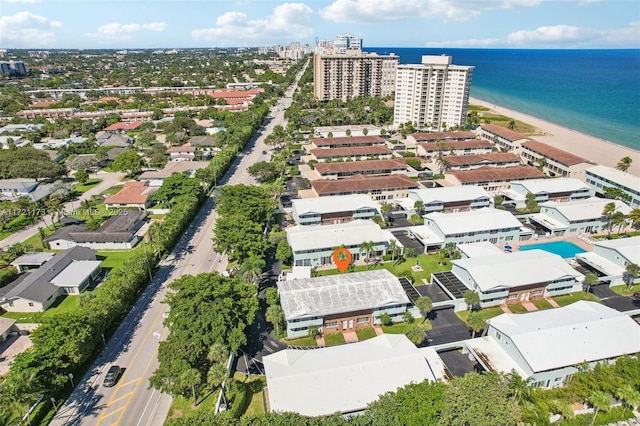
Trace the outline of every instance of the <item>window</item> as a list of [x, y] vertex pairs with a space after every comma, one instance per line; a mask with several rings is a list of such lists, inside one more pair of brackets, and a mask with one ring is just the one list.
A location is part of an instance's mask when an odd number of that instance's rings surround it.
[[326, 328], [334, 328], [338, 326], [338, 322], [337, 321], [333, 321], [331, 322], [327, 322], [325, 325]]
[[532, 292], [534, 293], [533, 294], [534, 296], [539, 295], [543, 293], [543, 290], [536, 290]]
[[368, 323], [369, 321], [369, 317], [361, 317], [357, 319], [357, 323], [361, 324], [362, 323]]
[[508, 296], [509, 301], [510, 300], [513, 300], [518, 298], [518, 294], [512, 294]]

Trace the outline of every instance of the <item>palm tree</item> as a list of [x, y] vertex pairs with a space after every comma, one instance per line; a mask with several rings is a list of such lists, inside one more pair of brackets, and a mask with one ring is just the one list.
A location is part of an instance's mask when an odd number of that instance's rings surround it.
[[485, 320], [480, 312], [475, 311], [470, 313], [467, 321], [467, 325], [473, 330], [472, 338], [475, 338], [476, 333], [484, 329], [486, 325], [486, 321]]
[[227, 348], [226, 348], [220, 343], [215, 343], [211, 345], [207, 354], [207, 359], [213, 363], [217, 363], [221, 364], [225, 362], [229, 356], [229, 352]]
[[422, 324], [425, 320], [432, 309], [433, 307], [433, 303], [431, 299], [426, 296], [422, 296], [415, 300], [415, 306], [420, 310], [422, 317], [423, 315], [423, 319]]
[[626, 172], [630, 167], [633, 161], [629, 156], [625, 156], [617, 163], [616, 168], [621, 171]]
[[625, 283], [627, 284], [627, 288], [630, 289], [634, 282], [636, 277], [640, 276], [640, 266], [634, 263], [630, 263], [626, 265], [625, 270], [624, 279], [625, 277]]
[[435, 161], [436, 165], [440, 168], [440, 174], [444, 174], [450, 165], [450, 162], [447, 160], [442, 156], [438, 156]]
[[595, 425], [596, 417], [599, 411], [605, 411], [605, 412], [609, 410], [611, 401], [609, 396], [606, 392], [598, 391], [594, 391], [588, 398], [588, 399], [595, 410], [591, 425], [591, 426]]
[[508, 127], [510, 130], [514, 130], [516, 126], [516, 124], [515, 120], [511, 120], [508, 125]]
[[360, 251], [364, 253], [367, 260], [368, 261], [370, 257], [371, 252], [372, 252], [375, 245], [376, 244], [372, 241], [365, 241], [361, 243], [360, 247]]
[[284, 313], [280, 305], [272, 305], [267, 308], [265, 315], [266, 320], [271, 323], [274, 327], [277, 335], [280, 334], [281, 330], [284, 320]]
[[475, 291], [470, 289], [464, 292], [464, 299], [468, 306], [468, 310], [471, 310], [473, 306], [480, 303], [480, 298], [479, 294]]
[[212, 364], [207, 373], [207, 383], [214, 389], [221, 385], [228, 377], [229, 374], [226, 368], [221, 364]]
[[536, 198], [536, 197], [533, 193], [529, 192], [526, 195], [526, 207], [529, 212], [531, 212], [538, 208], [538, 204]]
[[424, 206], [424, 202], [420, 200], [414, 202], [414, 209], [418, 215], [422, 215]]
[[200, 371], [194, 368], [190, 368], [182, 372], [180, 376], [180, 381], [182, 385], [186, 388], [190, 388], [192, 392], [193, 398], [193, 404], [195, 405], [197, 401], [196, 387], [202, 382], [202, 377]]
[[611, 229], [612, 228], [618, 228], [618, 234], [620, 234], [623, 228], [626, 229], [627, 222], [627, 218], [626, 217], [622, 212], [618, 211], [615, 211], [611, 216], [609, 220]]
[[403, 256], [409, 258], [407, 257], [412, 257], [415, 255], [416, 249], [412, 247], [406, 247], [403, 252]]
[[586, 299], [593, 285], [597, 285], [599, 283], [599, 279], [597, 275], [593, 273], [590, 273], [586, 274], [584, 279], [585, 295], [585, 299]]
[[413, 343], [416, 345], [418, 345], [423, 342], [425, 338], [425, 334], [423, 330], [417, 325], [412, 325], [406, 333], [406, 337]]
[[631, 220], [631, 225], [632, 227], [636, 227], [640, 222], [640, 208], [634, 208], [627, 216], [627, 218]]
[[238, 273], [242, 278], [242, 279], [255, 285], [257, 285], [259, 281], [266, 263], [262, 258], [254, 254], [250, 254], [239, 267]]
[[392, 253], [391, 254], [391, 260], [395, 260], [395, 256], [399, 248], [395, 239], [391, 239], [388, 243], [388, 248], [387, 246], [388, 252]]
[[616, 204], [614, 202], [610, 202], [605, 205], [605, 206], [602, 212], [602, 216], [603, 215], [606, 217], [607, 223], [608, 234], [610, 237], [611, 233], [611, 216], [616, 212], [617, 208]]
[[617, 389], [616, 390], [616, 397], [623, 402], [624, 410], [626, 414], [626, 407], [631, 407], [632, 410], [640, 404], [640, 394], [631, 384], [627, 384]]

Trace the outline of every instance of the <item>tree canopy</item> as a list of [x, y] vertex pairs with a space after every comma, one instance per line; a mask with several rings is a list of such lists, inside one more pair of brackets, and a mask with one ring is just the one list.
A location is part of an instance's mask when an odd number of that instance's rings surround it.
[[46, 179], [52, 179], [64, 176], [67, 172], [66, 168], [61, 164], [52, 161], [47, 153], [41, 150], [29, 147], [24, 147], [11, 151], [0, 157], [0, 178], [7, 179], [15, 178]]

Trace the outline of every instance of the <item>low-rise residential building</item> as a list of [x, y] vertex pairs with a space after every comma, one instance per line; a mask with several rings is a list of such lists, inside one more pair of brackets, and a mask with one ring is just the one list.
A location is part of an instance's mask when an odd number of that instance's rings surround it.
[[369, 327], [380, 323], [380, 315], [387, 313], [395, 323], [402, 321], [402, 316], [412, 305], [398, 278], [386, 269], [375, 270], [284, 281], [279, 284], [278, 293], [285, 318], [288, 337], [307, 336], [309, 327], [314, 326], [322, 333], [353, 331], [358, 328]]
[[314, 194], [320, 197], [338, 195], [365, 194], [369, 195], [372, 199], [381, 201], [407, 197], [409, 190], [421, 188], [418, 183], [405, 175], [395, 174], [384, 176], [369, 176], [357, 175], [342, 179], [337, 180], [333, 179], [312, 181], [311, 186]]
[[432, 283], [437, 283], [442, 287], [461, 285], [476, 292], [480, 295], [480, 302], [483, 307], [495, 306], [502, 304], [513, 304], [531, 300], [538, 300], [545, 297], [571, 293], [582, 289], [582, 283], [584, 276], [571, 267], [563, 258], [557, 255], [543, 250], [536, 249], [524, 251], [466, 258], [452, 261], [452, 268], [451, 272], [436, 273], [432, 274]]
[[123, 210], [118, 212], [110, 218], [96, 230], [88, 230], [84, 223], [73, 224], [61, 228], [45, 239], [51, 249], [58, 250], [81, 246], [98, 250], [103, 249], [129, 249], [134, 247], [143, 237], [143, 232], [139, 232], [145, 222], [147, 215], [146, 211], [128, 210]]
[[417, 155], [433, 161], [438, 157], [442, 155], [460, 156], [478, 154], [488, 154], [492, 152], [493, 145], [489, 141], [478, 139], [472, 139], [463, 141], [453, 140], [441, 141], [444, 143], [430, 142], [417, 144]]
[[487, 369], [507, 373], [515, 370], [531, 387], [548, 389], [562, 386], [576, 373], [580, 372], [584, 364], [592, 368], [598, 363], [611, 363], [621, 356], [636, 356], [640, 351], [640, 326], [630, 316], [599, 303], [590, 301], [580, 301], [558, 308], [520, 314], [503, 314], [487, 321], [487, 336], [467, 341], [467, 345], [478, 361]]
[[363, 194], [355, 194], [346, 196], [331, 196], [315, 198], [297, 199], [292, 199], [292, 213], [295, 223], [299, 225], [323, 225], [345, 223], [360, 219], [372, 219], [375, 215], [379, 214], [379, 204], [373, 201], [370, 196]]
[[637, 282], [639, 279], [628, 275], [625, 271], [629, 264], [633, 264], [640, 265], [640, 235], [628, 238], [620, 238], [612, 240], [595, 241], [593, 252], [586, 252], [577, 254], [576, 259], [581, 265], [601, 276], [600, 281], [609, 281], [611, 286], [626, 284], [629, 282]]
[[377, 159], [388, 159], [393, 158], [393, 151], [382, 145], [372, 145], [370, 146], [364, 146], [337, 148], [321, 148], [311, 149], [310, 153], [313, 159], [319, 162], [342, 160], [350, 160], [354, 161], [358, 160]]
[[393, 158], [395, 159], [336, 162], [317, 163], [314, 167], [316, 171], [321, 179], [340, 179], [356, 175], [378, 175], [403, 174], [408, 171], [405, 160], [400, 158]]
[[535, 167], [526, 165], [507, 167], [500, 168], [496, 167], [486, 166], [471, 170], [454, 170], [444, 173], [447, 180], [457, 185], [475, 185], [483, 188], [490, 193], [493, 194], [498, 191], [507, 189], [513, 180], [520, 180], [539, 179], [545, 177], [544, 173], [539, 170]]
[[145, 210], [152, 204], [151, 195], [157, 191], [157, 187], [151, 187], [147, 182], [131, 181], [126, 182], [121, 190], [115, 194], [110, 195], [105, 198], [104, 203], [107, 209], [124, 208], [137, 208], [141, 210]]
[[615, 188], [619, 189], [625, 193], [630, 197], [630, 205], [635, 208], [640, 207], [640, 177], [607, 166], [597, 165], [587, 169], [585, 178], [586, 182], [594, 189], [597, 195], [601, 196], [605, 196], [605, 188]]
[[584, 180], [586, 169], [591, 168], [594, 164], [588, 160], [547, 144], [537, 141], [531, 140], [521, 144], [521, 158], [530, 165], [540, 165], [545, 173], [553, 177], [572, 177]]
[[96, 144], [100, 146], [109, 146], [121, 148], [125, 148], [130, 146], [134, 143], [134, 139], [125, 134], [116, 134], [108, 132], [100, 132], [96, 134]]
[[474, 210], [490, 206], [491, 199], [489, 195], [483, 188], [476, 186], [457, 186], [453, 187], [448, 187], [432, 188], [413, 190], [409, 190], [407, 199], [397, 201], [409, 215], [416, 212], [416, 202], [422, 203], [422, 209], [423, 214], [434, 212], [452, 213], [464, 211]]
[[119, 132], [132, 131], [137, 129], [144, 124], [144, 121], [133, 121], [131, 122], [118, 122], [111, 125], [103, 129], [104, 131], [111, 132]]
[[100, 266], [101, 261], [96, 260], [94, 250], [82, 247], [75, 247], [56, 254], [51, 259], [32, 271], [24, 272], [25, 276], [0, 289], [0, 308], [10, 312], [42, 312], [49, 308], [59, 296], [66, 294], [79, 294], [91, 284], [95, 283], [101, 271]]
[[201, 161], [178, 161], [167, 163], [165, 167], [161, 170], [149, 170], [142, 173], [137, 179], [142, 182], [147, 182], [150, 187], [160, 187], [165, 179], [176, 173], [188, 173], [190, 177], [194, 177], [197, 170], [205, 168], [209, 165], [209, 162]]
[[456, 131], [452, 132], [427, 132], [429, 133], [420, 132], [414, 133], [407, 135], [407, 141], [412, 144], [421, 143], [426, 143], [440, 141], [464, 141], [472, 139], [476, 139], [476, 134], [471, 131]]
[[20, 256], [11, 262], [11, 265], [16, 268], [19, 273], [24, 272], [39, 268], [53, 257], [56, 253], [46, 252], [36, 252], [32, 253], [26, 253]]
[[48, 197], [51, 193], [52, 184], [48, 184], [42, 183], [33, 179], [16, 179], [0, 179], [0, 192], [1, 198], [5, 200], [14, 201], [22, 197], [27, 197], [32, 201], [39, 201]]
[[521, 144], [531, 139], [516, 132], [501, 126], [493, 124], [485, 124], [480, 126], [475, 130], [478, 137], [488, 140], [494, 143], [496, 147], [497, 147], [503, 151], [510, 151], [519, 154], [521, 151]]
[[530, 222], [546, 231], [551, 236], [555, 236], [602, 232], [607, 230], [609, 223], [607, 216], [604, 213], [605, 206], [609, 203], [614, 203], [617, 211], [619, 211], [626, 215], [631, 211], [630, 207], [621, 201], [617, 200], [610, 200], [592, 197], [591, 198], [559, 203], [551, 201], [540, 204], [540, 212], [529, 216]]
[[333, 252], [340, 247], [348, 249], [352, 254], [352, 260], [355, 262], [365, 258], [367, 254], [361, 247], [364, 242], [372, 242], [373, 246], [368, 255], [379, 256], [386, 254], [392, 240], [397, 248], [401, 249], [402, 245], [391, 232], [381, 229], [379, 225], [370, 220], [359, 220], [334, 225], [314, 226], [297, 225], [286, 229], [287, 239], [293, 253], [293, 266], [310, 266], [315, 267], [334, 263]]
[[379, 145], [386, 145], [386, 140], [380, 136], [373, 135], [371, 136], [363, 136], [341, 137], [313, 138], [310, 140], [311, 144], [311, 149], [322, 148], [334, 148], [357, 147]]
[[269, 409], [275, 412], [294, 412], [307, 416], [329, 416], [336, 413], [355, 414], [363, 412], [369, 403], [376, 401], [382, 395], [412, 383], [417, 383], [427, 380], [433, 381], [447, 378], [446, 367], [433, 348], [418, 348], [403, 335], [384, 334], [368, 340], [351, 344], [328, 347], [314, 350], [286, 349], [264, 357], [263, 360], [267, 382]]
[[171, 147], [168, 151], [170, 156], [170, 161], [172, 162], [189, 161], [193, 161], [195, 158], [196, 147], [192, 146], [184, 145], [179, 146], [175, 146]]
[[537, 203], [540, 204], [548, 201], [563, 202], [589, 198], [594, 195], [593, 189], [579, 179], [573, 178], [563, 178], [559, 177], [552, 179], [534, 179], [523, 181], [511, 181], [508, 189], [499, 192], [505, 198], [505, 204], [513, 204], [517, 208], [525, 208], [527, 194], [533, 194]]
[[216, 146], [217, 138], [218, 137], [206, 136], [198, 136], [192, 138], [187, 142], [190, 146], [199, 147], [212, 147]]
[[463, 155], [446, 155], [442, 157], [442, 161], [448, 170], [463, 170], [476, 169], [483, 166], [502, 167], [507, 167], [520, 165], [520, 159], [515, 153], [508, 153], [496, 152], [494, 153]]

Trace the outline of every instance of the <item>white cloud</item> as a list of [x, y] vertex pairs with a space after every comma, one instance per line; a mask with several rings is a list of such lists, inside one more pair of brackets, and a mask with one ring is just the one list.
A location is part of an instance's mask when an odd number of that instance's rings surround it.
[[322, 17], [331, 21], [343, 23], [366, 23], [388, 21], [396, 21], [404, 19], [420, 17], [424, 18], [441, 19], [445, 21], [467, 21], [489, 10], [519, 8], [536, 6], [541, 2], [537, 0], [485, 0], [481, 1], [467, 0], [336, 0], [319, 12]]
[[163, 22], [154, 22], [142, 24], [137, 23], [123, 24], [115, 22], [100, 26], [97, 31], [97, 33], [86, 33], [85, 35], [92, 38], [99, 38], [104, 41], [106, 37], [106, 41], [126, 41], [134, 39], [131, 34], [142, 31], [148, 31], [161, 32], [165, 30], [167, 26], [167, 24]]
[[212, 28], [196, 29], [191, 32], [192, 38], [197, 41], [214, 42], [218, 46], [243, 46], [288, 40], [298, 40], [310, 37], [313, 33], [310, 23], [313, 10], [308, 6], [302, 3], [285, 3], [275, 7], [271, 15], [263, 19], [250, 19], [246, 13], [240, 12], [228, 12], [216, 18], [216, 26]]
[[0, 46], [17, 48], [29, 46], [46, 47], [51, 46], [55, 37], [55, 31], [63, 26], [61, 22], [51, 20], [43, 16], [34, 14], [29, 12], [19, 12], [13, 15], [0, 17]]

